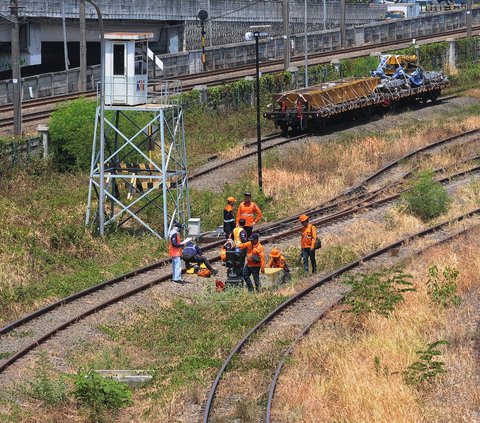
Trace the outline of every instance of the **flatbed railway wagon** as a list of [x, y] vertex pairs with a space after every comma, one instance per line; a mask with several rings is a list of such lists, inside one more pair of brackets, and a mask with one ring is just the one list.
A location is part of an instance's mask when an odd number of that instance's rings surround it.
[[276, 127], [281, 129], [286, 135], [290, 130], [294, 131], [323, 130], [330, 119], [354, 117], [367, 117], [376, 110], [390, 110], [401, 104], [417, 102], [435, 102], [440, 95], [442, 90], [448, 85], [448, 78], [441, 72], [426, 72], [414, 63], [415, 56], [386, 55], [381, 57], [380, 64], [370, 77], [349, 78], [328, 82], [305, 88], [293, 90], [273, 95], [272, 101], [263, 117], [274, 121]]

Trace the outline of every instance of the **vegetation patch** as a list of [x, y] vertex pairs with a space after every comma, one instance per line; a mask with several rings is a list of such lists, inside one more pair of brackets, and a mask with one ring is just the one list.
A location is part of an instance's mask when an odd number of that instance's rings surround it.
[[85, 372], [81, 372], [76, 375], [74, 379], [74, 387], [73, 394], [79, 405], [87, 410], [90, 420], [95, 423], [110, 422], [116, 421], [120, 409], [132, 405], [132, 395], [130, 390], [126, 385], [112, 379], [106, 378], [91, 370]]
[[357, 316], [372, 312], [384, 317], [388, 317], [398, 304], [404, 300], [404, 293], [414, 291], [411, 275], [405, 274], [401, 269], [385, 269], [381, 271], [365, 274], [364, 273], [350, 274], [345, 277], [343, 282], [352, 288], [347, 294], [344, 302], [349, 308], [344, 310]]
[[409, 385], [416, 386], [431, 382], [439, 375], [446, 373], [444, 362], [437, 359], [441, 354], [441, 350], [437, 349], [440, 345], [448, 345], [448, 341], [441, 340], [428, 344], [425, 349], [416, 351], [417, 360], [408, 366], [406, 370], [403, 373], [405, 383]]
[[459, 274], [457, 269], [450, 267], [445, 267], [442, 272], [436, 265], [434, 265], [428, 268], [427, 290], [431, 298], [434, 302], [446, 307], [453, 305], [459, 305], [462, 299], [457, 294], [457, 287], [456, 280]]
[[[388, 320], [380, 313], [368, 313], [362, 316], [362, 324], [358, 326], [358, 316], [354, 313], [342, 313], [341, 308], [334, 311], [312, 329], [309, 336], [295, 352], [282, 375], [273, 412], [273, 420], [284, 423], [295, 421], [293, 416], [301, 416], [302, 421], [366, 421], [370, 422], [401, 421], [448, 421], [475, 420], [477, 390], [476, 343], [471, 341], [472, 336], [476, 339], [476, 325], [472, 325], [472, 316], [478, 316], [477, 308], [479, 291], [478, 274], [480, 267], [477, 243], [467, 241], [478, 236], [477, 229], [466, 239], [455, 240], [453, 245], [444, 245], [425, 252], [420, 259], [416, 256], [411, 259], [403, 272], [411, 275], [415, 290], [395, 305], [394, 314], [387, 306]], [[447, 308], [440, 302], [433, 301], [427, 283], [431, 273], [442, 279], [442, 272], [448, 268], [449, 279], [455, 279], [456, 295], [462, 296], [462, 303], [457, 308]], [[439, 271], [427, 271], [433, 267], [433, 263], [443, 263]], [[463, 269], [457, 274], [456, 268]], [[380, 304], [385, 303], [382, 296]]]
[[405, 203], [409, 212], [423, 221], [428, 221], [441, 215], [447, 212], [451, 200], [443, 186], [434, 180], [434, 172], [430, 171], [424, 171], [419, 173], [416, 179], [413, 183], [409, 192], [405, 193], [402, 197], [403, 202]]
[[[238, 289], [229, 289], [222, 293], [210, 293], [190, 299], [176, 299], [170, 305], [157, 307], [146, 311], [139, 311], [127, 327], [110, 327], [108, 331], [124, 351], [130, 351], [127, 364], [141, 369], [147, 361], [150, 370], [155, 374], [153, 383], [149, 388], [149, 395], [164, 404], [169, 402], [173, 396], [183, 392], [194, 396], [195, 386], [204, 387], [218, 369], [224, 358], [240, 337], [286, 298], [280, 295], [268, 291], [253, 295]], [[105, 351], [95, 348], [89, 353], [85, 353], [72, 357], [76, 366], [97, 367], [100, 361], [105, 366]], [[108, 349], [108, 355], [112, 357], [112, 350]], [[118, 364], [118, 351], [115, 363]], [[135, 351], [142, 351], [137, 356]]]

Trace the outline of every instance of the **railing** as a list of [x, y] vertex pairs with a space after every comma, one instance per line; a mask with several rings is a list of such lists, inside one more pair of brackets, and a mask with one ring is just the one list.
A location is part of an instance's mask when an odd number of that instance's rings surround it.
[[44, 151], [43, 138], [40, 136], [19, 141], [14, 141], [7, 143], [0, 143], [0, 173], [26, 161], [33, 159], [39, 159], [43, 157]]

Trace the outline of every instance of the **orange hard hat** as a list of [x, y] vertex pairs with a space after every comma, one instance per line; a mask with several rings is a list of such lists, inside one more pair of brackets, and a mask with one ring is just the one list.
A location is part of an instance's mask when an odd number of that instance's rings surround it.
[[229, 202], [233, 202], [234, 204], [237, 200], [233, 197], [231, 196], [227, 198], [228, 203]]
[[270, 256], [274, 258], [279, 258], [281, 255], [280, 251], [277, 249], [272, 249], [270, 253]]
[[309, 218], [306, 214], [302, 214], [299, 218], [300, 222], [303, 222], [308, 220]]

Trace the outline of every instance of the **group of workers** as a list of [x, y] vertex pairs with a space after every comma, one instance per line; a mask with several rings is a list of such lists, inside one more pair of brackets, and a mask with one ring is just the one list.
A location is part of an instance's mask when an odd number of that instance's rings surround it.
[[[250, 192], [245, 192], [244, 201], [240, 203], [235, 217], [234, 208], [236, 201], [235, 197], [228, 197], [227, 204], [224, 209], [224, 230], [227, 240], [223, 246], [222, 251], [225, 257], [225, 252], [235, 250], [239, 252], [242, 259], [243, 272], [242, 277], [249, 291], [260, 290], [260, 273], [264, 272], [265, 267], [274, 268], [280, 268], [284, 270], [284, 281], [289, 279], [289, 268], [285, 258], [278, 249], [274, 248], [270, 251], [268, 264], [266, 265], [264, 246], [260, 243], [259, 234], [252, 230], [262, 217], [262, 212], [258, 205], [252, 201]], [[203, 255], [199, 247], [194, 244], [188, 238], [182, 242], [179, 233], [183, 226], [177, 222], [169, 235], [170, 253], [173, 271], [172, 278], [173, 282], [182, 283], [181, 274], [181, 258], [185, 261], [187, 268], [194, 263], [204, 264], [209, 271], [214, 275], [218, 273]], [[309, 258], [311, 263], [312, 274], [316, 272], [315, 248], [319, 248], [316, 227], [310, 223], [308, 215], [302, 214], [299, 218], [302, 225], [301, 236], [301, 252], [304, 270], [307, 274], [309, 270]]]

